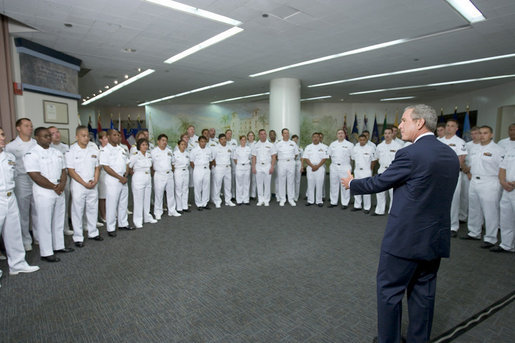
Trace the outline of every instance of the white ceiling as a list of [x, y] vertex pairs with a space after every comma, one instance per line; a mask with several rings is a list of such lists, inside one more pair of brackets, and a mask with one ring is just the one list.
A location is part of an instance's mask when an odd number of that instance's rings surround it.
[[[230, 85], [173, 99], [171, 103], [201, 103], [268, 91], [270, 80], [279, 77], [298, 77], [302, 83], [302, 98], [332, 94], [332, 99], [324, 101], [375, 102], [381, 98], [414, 95], [422, 102], [472, 90], [514, 81], [509, 79], [352, 96], [349, 92], [406, 86], [515, 73], [515, 58], [381, 78], [307, 89], [307, 85], [380, 73], [511, 53], [515, 53], [515, 0], [472, 0], [488, 19], [462, 30], [413, 41], [408, 43], [252, 78], [247, 75], [311, 59], [397, 39], [417, 37], [468, 25], [466, 21], [443, 0], [182, 0], [187, 4], [241, 21], [244, 32], [170, 65], [162, 61], [231, 27], [224, 24], [175, 11], [140, 0], [0, 0], [0, 13], [36, 29], [38, 31], [13, 34], [81, 59], [84, 67], [92, 70], [78, 81], [82, 97], [90, 96], [106, 85], [112, 86], [115, 79], [122, 81], [125, 74], [136, 75], [138, 68], [153, 68], [156, 72], [94, 103], [98, 105], [133, 106], [138, 103], [228, 80], [236, 81]], [[125, 48], [136, 49], [134, 53], [123, 52]], [[280, 18], [298, 12], [285, 20]], [[73, 24], [72, 28], [64, 27], [65, 23]]]

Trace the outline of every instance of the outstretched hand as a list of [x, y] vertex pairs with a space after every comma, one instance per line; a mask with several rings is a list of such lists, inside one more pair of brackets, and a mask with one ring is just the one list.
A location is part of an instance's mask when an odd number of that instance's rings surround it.
[[341, 182], [345, 189], [349, 189], [350, 187], [350, 183], [352, 179], [353, 181], [353, 177], [350, 171], [348, 171], [348, 176], [346, 177], [341, 178]]

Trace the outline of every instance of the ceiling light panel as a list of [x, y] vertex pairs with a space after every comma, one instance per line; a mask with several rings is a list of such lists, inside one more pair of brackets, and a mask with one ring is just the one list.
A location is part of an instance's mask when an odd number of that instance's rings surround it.
[[234, 101], [238, 100], [243, 99], [249, 98], [263, 96], [271, 94], [269, 93], [271, 92], [267, 92], [263, 93], [255, 94], [243, 96], [232, 98], [215, 101], [211, 102], [211, 104], [215, 104], [227, 102]]
[[486, 19], [476, 6], [469, 0], [445, 0], [451, 6], [461, 15], [468, 21], [472, 24], [478, 22], [485, 21]]

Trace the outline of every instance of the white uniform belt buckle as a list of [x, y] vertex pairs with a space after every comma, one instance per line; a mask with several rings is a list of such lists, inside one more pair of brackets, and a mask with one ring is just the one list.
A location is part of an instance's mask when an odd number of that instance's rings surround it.
[[245, 163], [240, 164], [243, 166], [244, 166], [247, 164]]
[[169, 174], [170, 172], [171, 171], [166, 171], [166, 174]]
[[205, 169], [207, 169], [207, 166], [202, 167]]
[[363, 170], [363, 168], [359, 168], [359, 170]]
[[149, 172], [147, 171], [145, 171], [145, 174], [149, 174]]
[[230, 165], [226, 165], [227, 168], [231, 166]]
[[6, 196], [9, 197], [12, 195], [12, 192], [10, 191], [6, 193]]
[[185, 171], [186, 169], [187, 168], [183, 168], [182, 171]]
[[341, 166], [341, 164], [340, 163], [336, 163], [336, 165]]
[[262, 165], [265, 165], [265, 163], [263, 162], [259, 163]]

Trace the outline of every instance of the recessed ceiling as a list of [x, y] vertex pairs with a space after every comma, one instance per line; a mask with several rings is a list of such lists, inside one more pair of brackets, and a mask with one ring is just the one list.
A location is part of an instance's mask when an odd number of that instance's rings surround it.
[[416, 85], [515, 73], [515, 58], [313, 88], [307, 85], [374, 74], [511, 53], [515, 53], [515, 0], [472, 0], [488, 19], [464, 29], [385, 48], [251, 78], [251, 74], [341, 52], [398, 39], [422, 36], [469, 25], [446, 1], [392, 0], [182, 0], [186, 4], [239, 20], [244, 31], [170, 65], [162, 61], [228, 29], [228, 25], [165, 8], [142, 0], [4, 0], [0, 5], [0, 11], [5, 15], [38, 31], [16, 32], [12, 36], [22, 37], [81, 59], [83, 69], [89, 71], [79, 79], [80, 94], [85, 98], [117, 80], [122, 82], [124, 75], [135, 76], [139, 70], [156, 69], [155, 73], [97, 101], [95, 105], [112, 105], [133, 106], [139, 103], [229, 80], [234, 84], [169, 100], [173, 103], [204, 103], [268, 91], [271, 78], [292, 77], [302, 80], [302, 98], [332, 95], [331, 101], [343, 98], [348, 102], [377, 102], [382, 98], [416, 95], [418, 101], [429, 101], [459, 93], [514, 81], [506, 79], [351, 96], [351, 92]]

